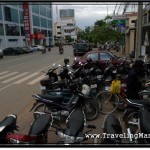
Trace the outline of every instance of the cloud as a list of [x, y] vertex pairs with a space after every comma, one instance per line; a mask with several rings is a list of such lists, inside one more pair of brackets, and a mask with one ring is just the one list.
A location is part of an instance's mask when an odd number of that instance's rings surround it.
[[75, 16], [76, 24], [79, 28], [83, 29], [87, 26], [92, 26], [97, 20], [104, 19], [107, 15], [112, 15], [116, 5], [116, 2], [112, 3], [113, 2], [109, 3], [103, 2], [104, 3], [97, 2], [89, 3], [91, 2], [85, 3], [79, 3], [81, 2], [75, 3], [71, 3], [66, 2], [68, 3], [53, 3], [53, 8], [54, 12], [53, 13], [55, 21], [56, 21], [56, 5], [54, 4], [57, 4], [57, 10], [59, 11], [61, 9], [74, 9], [75, 13]]

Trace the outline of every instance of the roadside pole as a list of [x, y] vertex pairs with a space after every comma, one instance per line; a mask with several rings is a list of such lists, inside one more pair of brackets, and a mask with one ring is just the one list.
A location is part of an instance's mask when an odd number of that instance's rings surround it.
[[135, 59], [137, 59], [141, 54], [141, 42], [142, 36], [141, 38], [142, 34], [142, 23], [143, 9], [143, 2], [138, 2], [138, 16], [137, 21], [136, 36], [136, 44]]

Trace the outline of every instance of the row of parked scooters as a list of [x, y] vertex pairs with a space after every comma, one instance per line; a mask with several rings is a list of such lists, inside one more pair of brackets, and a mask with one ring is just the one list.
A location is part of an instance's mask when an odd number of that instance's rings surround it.
[[[49, 70], [46, 74], [48, 78], [40, 81], [41, 85], [41, 94], [34, 94], [32, 99], [36, 100], [31, 109], [31, 112], [33, 109], [35, 119], [32, 124], [27, 135], [15, 134], [14, 131], [18, 129], [16, 122], [17, 118], [16, 115], [10, 115], [5, 118], [0, 124], [0, 136], [1, 138], [0, 143], [28, 144], [32, 144], [39, 143], [37, 144], [47, 143], [48, 139], [48, 131], [52, 128], [56, 129], [56, 133], [60, 138], [61, 140], [56, 142], [62, 144], [79, 144], [88, 139], [86, 135], [97, 126], [93, 125], [87, 125], [86, 121], [90, 121], [96, 119], [103, 108], [100, 101], [96, 97], [97, 93], [105, 88], [106, 85], [110, 85], [112, 80], [116, 79], [119, 73], [123, 80], [124, 80], [130, 68], [123, 63], [116, 67], [109, 62], [104, 70], [101, 69], [98, 62], [92, 62], [91, 60], [87, 60], [87, 63], [83, 65], [77, 69], [73, 71], [69, 66], [69, 59], [64, 59], [64, 64], [58, 73], [55, 71], [61, 67], [59, 66], [53, 65], [53, 68]], [[148, 117], [149, 111], [148, 107], [149, 102], [147, 102], [140, 100], [127, 100], [128, 105], [127, 105], [124, 117], [127, 129], [127, 134], [130, 135], [138, 133], [143, 133], [145, 137], [147, 133], [149, 133]], [[103, 132], [109, 134], [117, 134], [122, 135], [122, 129], [120, 121], [116, 115], [107, 114], [104, 120], [103, 127]], [[102, 138], [101, 143], [94, 139], [93, 143], [114, 144], [120, 143], [119, 144], [123, 143], [122, 138], [119, 136], [116, 137]], [[128, 141], [131, 143], [145, 143], [150, 141], [147, 137], [145, 141], [145, 138], [136, 138], [139, 136], [128, 136], [130, 140]], [[67, 121], [66, 122], [66, 127], [62, 129], [59, 127], [59, 123], [63, 120]], [[83, 132], [86, 127], [90, 130]]]

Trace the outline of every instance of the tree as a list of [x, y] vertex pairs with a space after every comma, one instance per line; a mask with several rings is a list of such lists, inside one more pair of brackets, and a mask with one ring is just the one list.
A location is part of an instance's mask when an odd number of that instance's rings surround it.
[[70, 42], [74, 41], [73, 40], [70, 35], [66, 35], [65, 37], [66, 41]]

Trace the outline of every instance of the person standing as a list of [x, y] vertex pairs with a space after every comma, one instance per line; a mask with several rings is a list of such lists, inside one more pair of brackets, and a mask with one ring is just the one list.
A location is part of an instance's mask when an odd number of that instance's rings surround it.
[[145, 75], [143, 74], [144, 72], [144, 61], [140, 60], [136, 60], [131, 70], [129, 71], [127, 79], [127, 98], [130, 99], [139, 99], [139, 97], [138, 93], [142, 86], [141, 81], [140, 83], [140, 78], [141, 78]]

